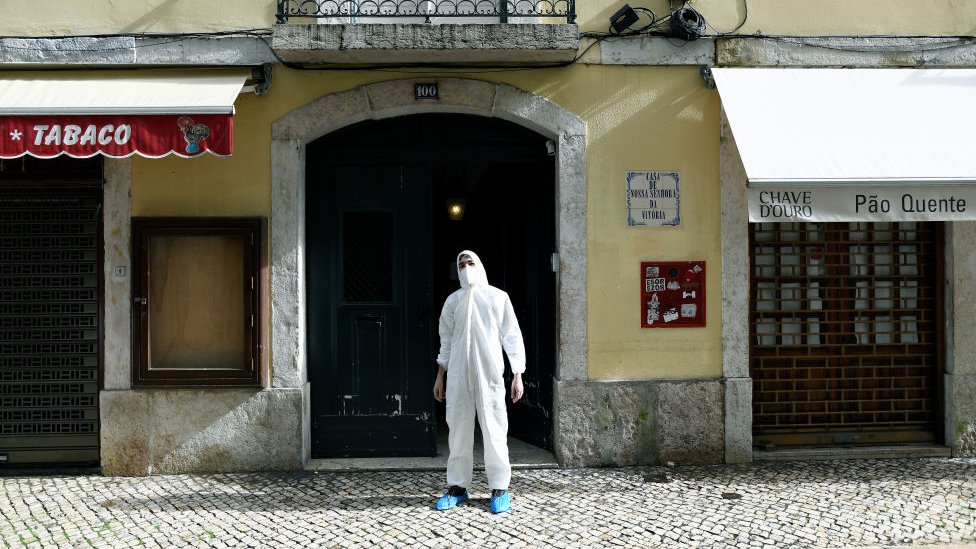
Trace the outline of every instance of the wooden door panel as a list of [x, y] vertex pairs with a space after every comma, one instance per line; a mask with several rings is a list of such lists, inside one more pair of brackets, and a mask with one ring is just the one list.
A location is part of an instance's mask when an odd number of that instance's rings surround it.
[[309, 349], [309, 377], [312, 387], [312, 457], [402, 456], [435, 454], [433, 403], [428, 386], [418, 380], [431, 377], [426, 324], [417, 322], [412, 311], [429, 306], [430, 270], [415, 265], [429, 257], [429, 189], [422, 170], [401, 165], [328, 165], [312, 171], [307, 192], [307, 257]]

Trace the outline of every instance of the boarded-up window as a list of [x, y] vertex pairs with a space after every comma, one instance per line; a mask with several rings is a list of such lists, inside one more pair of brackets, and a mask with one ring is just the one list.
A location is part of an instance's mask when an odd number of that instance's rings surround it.
[[150, 247], [149, 289], [151, 369], [241, 369], [246, 361], [244, 345], [245, 329], [243, 268], [246, 246], [240, 235], [227, 236], [159, 236], [152, 239]]
[[134, 287], [134, 304], [139, 318], [136, 339], [140, 358], [134, 370], [134, 385], [182, 385], [191, 384], [252, 385], [260, 382], [261, 316], [262, 219], [134, 219], [135, 261], [141, 271]]

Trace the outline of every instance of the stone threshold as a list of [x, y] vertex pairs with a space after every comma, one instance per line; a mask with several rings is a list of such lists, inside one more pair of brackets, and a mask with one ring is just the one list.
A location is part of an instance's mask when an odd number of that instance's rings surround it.
[[942, 457], [951, 457], [951, 451], [949, 447], [933, 444], [913, 444], [909, 445], [824, 447], [803, 447], [768, 449], [764, 450], [753, 449], [753, 461], [805, 461], [828, 460], [871, 459], [900, 459]]
[[[364, 458], [333, 458], [311, 459], [304, 467], [305, 471], [343, 472], [388, 471], [438, 471], [442, 472], [446, 470], [448, 453], [446, 437], [441, 436], [438, 441], [437, 454], [431, 457], [386, 457]], [[509, 453], [513, 470], [558, 468], [559, 466], [553, 453], [525, 442], [509, 437]], [[479, 432], [477, 436], [474, 451], [474, 470], [484, 470], [483, 455]]]

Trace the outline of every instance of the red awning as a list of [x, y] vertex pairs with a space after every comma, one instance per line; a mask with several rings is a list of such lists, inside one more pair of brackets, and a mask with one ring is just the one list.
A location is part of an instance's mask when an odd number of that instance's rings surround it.
[[229, 156], [232, 151], [232, 117], [227, 115], [108, 115], [74, 116], [0, 116], [0, 158], [16, 158], [26, 154], [39, 158], [52, 158], [63, 154], [76, 158], [86, 158], [101, 154], [113, 158], [122, 158], [136, 154], [154, 159], [172, 154], [185, 157], [193, 157], [207, 152], [220, 156]]
[[63, 155], [84, 159], [99, 154], [114, 158], [127, 157], [136, 154], [151, 158], [173, 155], [192, 157], [207, 153], [228, 157], [232, 152], [232, 124], [233, 104], [244, 83], [245, 75], [223, 73], [214, 75], [167, 77], [145, 75], [121, 77], [61, 77], [25, 75], [0, 78], [0, 158], [16, 158], [26, 154], [39, 158], [50, 158]]

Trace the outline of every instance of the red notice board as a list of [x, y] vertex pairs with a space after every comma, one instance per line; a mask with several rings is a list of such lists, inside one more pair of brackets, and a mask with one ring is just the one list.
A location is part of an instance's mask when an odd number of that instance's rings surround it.
[[705, 261], [655, 262], [641, 262], [641, 328], [690, 327], [704, 327], [706, 323], [705, 298]]

